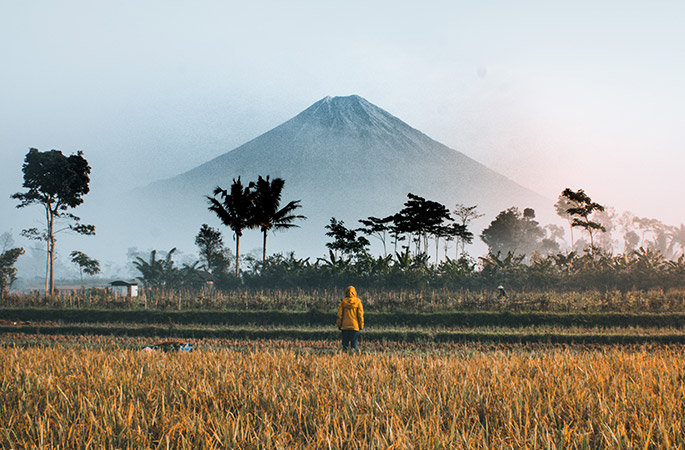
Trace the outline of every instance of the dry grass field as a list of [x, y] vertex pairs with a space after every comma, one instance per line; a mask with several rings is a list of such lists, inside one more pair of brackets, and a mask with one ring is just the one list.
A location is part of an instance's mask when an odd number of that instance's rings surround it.
[[15, 347], [5, 342], [0, 353], [0, 448], [492, 448], [685, 448], [685, 388], [682, 347], [611, 347], [589, 348], [544, 346], [497, 348], [460, 347], [378, 351], [370, 349], [355, 355], [336, 351], [333, 345], [256, 345], [224, 347], [207, 345], [189, 353], [146, 352], [130, 348], [53, 345]]

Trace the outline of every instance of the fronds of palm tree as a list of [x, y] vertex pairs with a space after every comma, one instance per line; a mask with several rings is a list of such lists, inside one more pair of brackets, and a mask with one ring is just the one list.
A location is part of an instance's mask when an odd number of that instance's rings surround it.
[[299, 226], [292, 222], [299, 219], [306, 219], [306, 216], [296, 214], [293, 212], [301, 207], [300, 200], [291, 201], [281, 208], [280, 206], [283, 188], [285, 181], [281, 178], [274, 178], [272, 181], [267, 174], [266, 178], [259, 176], [256, 183], [250, 183], [249, 187], [254, 188], [254, 215], [253, 220], [256, 227], [259, 227], [263, 234], [263, 261], [266, 261], [266, 247], [267, 235], [269, 231], [285, 230], [291, 228]]
[[242, 183], [240, 178], [234, 179], [230, 188], [230, 192], [217, 186], [213, 192], [214, 197], [207, 196], [210, 206], [207, 208], [218, 216], [222, 223], [232, 229], [235, 235], [236, 245], [236, 277], [239, 277], [240, 259], [240, 239], [244, 229], [255, 228], [255, 224], [254, 203], [255, 195], [249, 184], [246, 188]]
[[675, 248], [676, 246], [680, 247], [681, 251], [685, 254], [685, 225], [682, 224], [678, 227], [671, 227], [669, 234], [670, 239], [669, 248], [669, 252], [673, 255], [675, 255]]
[[165, 287], [173, 276], [174, 264], [172, 257], [177, 248], [174, 248], [169, 251], [164, 259], [157, 259], [157, 250], [152, 250], [147, 261], [141, 257], [137, 257], [133, 264], [142, 275], [136, 278], [149, 287]]

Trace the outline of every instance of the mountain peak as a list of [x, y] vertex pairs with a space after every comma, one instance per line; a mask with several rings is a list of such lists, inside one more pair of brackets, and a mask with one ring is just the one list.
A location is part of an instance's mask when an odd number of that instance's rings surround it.
[[348, 96], [327, 96], [312, 105], [309, 109], [314, 108], [318, 109], [323, 107], [325, 111], [334, 110], [347, 109], [357, 107], [367, 107], [378, 108], [358, 95], [350, 95]]
[[358, 95], [331, 97], [327, 96], [315, 103], [296, 117], [311, 125], [312, 123], [327, 129], [352, 130], [360, 131], [372, 129], [393, 129], [400, 124], [407, 125], [391, 114], [380, 108]]

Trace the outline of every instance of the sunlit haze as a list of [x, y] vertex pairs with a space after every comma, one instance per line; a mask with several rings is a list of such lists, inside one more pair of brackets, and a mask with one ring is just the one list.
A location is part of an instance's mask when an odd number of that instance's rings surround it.
[[359, 95], [437, 140], [553, 201], [565, 187], [585, 190], [596, 202], [675, 225], [685, 222], [683, 168], [685, 164], [685, 3], [673, 1], [485, 2], [290, 2], [154, 1], [143, 2], [33, 1], [1, 3], [0, 17], [0, 233], [38, 225], [29, 211], [17, 210], [9, 195], [21, 190], [23, 158], [30, 147], [67, 153], [83, 150], [92, 167], [92, 190], [85, 202], [107, 203], [121, 192], [185, 172], [252, 139], [287, 120], [325, 96]]

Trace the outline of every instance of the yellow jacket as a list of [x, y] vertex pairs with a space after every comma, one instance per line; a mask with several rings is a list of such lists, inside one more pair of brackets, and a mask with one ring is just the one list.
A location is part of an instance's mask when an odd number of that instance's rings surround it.
[[339, 305], [337, 316], [337, 325], [340, 330], [353, 330], [358, 331], [363, 329], [364, 325], [364, 314], [361, 301], [357, 296], [355, 288], [353, 286], [349, 286], [346, 290], [345, 296], [342, 300]]

